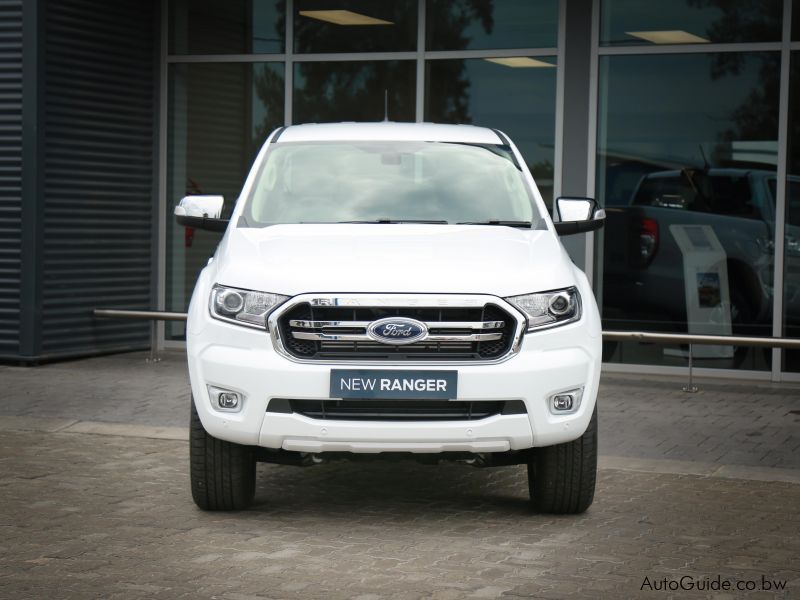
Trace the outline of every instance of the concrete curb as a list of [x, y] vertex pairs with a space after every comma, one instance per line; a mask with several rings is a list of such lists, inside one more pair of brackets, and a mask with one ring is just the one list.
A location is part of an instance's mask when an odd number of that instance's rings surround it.
[[52, 418], [45, 418], [22, 416], [0, 416], [0, 431], [31, 431], [51, 433], [75, 433], [129, 437], [188, 441], [188, 427], [165, 427], [120, 423], [86, 421]]
[[769, 467], [762, 467], [742, 465], [730, 465], [711, 463], [662, 459], [642, 459], [612, 456], [599, 456], [598, 466], [599, 470], [616, 470], [655, 473], [689, 475], [728, 479], [741, 479], [758, 481], [781, 482], [800, 484], [800, 470]]
[[[732, 465], [676, 460], [635, 458], [603, 455], [599, 457], [598, 466], [599, 470], [616, 470], [649, 473], [688, 475], [728, 479], [739, 479], [800, 484], [800, 470], [740, 465]], [[23, 416], [0, 416], [0, 431], [18, 432], [67, 433], [114, 436], [181, 441], [188, 441], [188, 427], [163, 427], [133, 424], [74, 420], [59, 418], [46, 418]]]
[[79, 421], [60, 430], [59, 432], [118, 436], [127, 437], [188, 441], [189, 437], [188, 428], [176, 427], [161, 427], [131, 424], [87, 421]]

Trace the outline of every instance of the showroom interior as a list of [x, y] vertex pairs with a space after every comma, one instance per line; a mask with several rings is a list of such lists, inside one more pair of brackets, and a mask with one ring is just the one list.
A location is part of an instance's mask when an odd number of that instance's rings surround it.
[[[297, 123], [382, 120], [469, 123], [501, 129], [517, 143], [548, 204], [559, 195], [594, 196], [609, 214], [604, 231], [563, 240], [571, 256], [590, 275], [606, 329], [720, 335], [799, 337], [800, 321], [800, 2], [789, 0], [665, 0], [657, 6], [643, 0], [228, 0], [176, 0], [106, 3], [93, 0], [1, 0], [4, 25], [0, 30], [0, 226], [5, 232], [0, 257], [0, 359], [30, 364], [58, 358], [149, 347], [149, 323], [95, 319], [91, 308], [185, 310], [198, 272], [206, 263], [222, 234], [179, 227], [171, 216], [175, 203], [188, 194], [222, 194], [230, 211], [257, 151], [274, 128]], [[708, 345], [693, 352], [700, 373], [778, 381], [800, 381], [800, 351]], [[688, 347], [609, 341], [603, 351], [608, 370], [674, 374], [686, 370]], [[181, 321], [157, 324], [159, 347], [184, 347]]]

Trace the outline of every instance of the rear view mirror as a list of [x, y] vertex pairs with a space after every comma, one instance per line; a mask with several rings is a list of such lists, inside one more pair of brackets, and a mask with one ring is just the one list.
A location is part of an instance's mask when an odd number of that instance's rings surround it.
[[185, 196], [176, 207], [174, 213], [178, 224], [204, 230], [221, 232], [227, 228], [228, 220], [221, 217], [225, 197], [210, 195]]
[[604, 210], [598, 207], [597, 203], [594, 199], [585, 197], [558, 197], [555, 203], [555, 211], [557, 219], [553, 222], [558, 235], [568, 235], [596, 230], [602, 228], [606, 216]]

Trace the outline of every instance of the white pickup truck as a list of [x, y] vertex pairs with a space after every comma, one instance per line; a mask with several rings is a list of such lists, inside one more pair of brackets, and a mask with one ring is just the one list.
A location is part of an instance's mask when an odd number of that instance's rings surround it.
[[254, 499], [256, 462], [304, 465], [361, 454], [441, 460], [466, 460], [478, 466], [527, 465], [533, 506], [540, 511], [577, 514], [589, 508], [594, 496], [597, 444], [596, 398], [600, 373], [601, 327], [596, 303], [584, 273], [572, 263], [557, 236], [600, 228], [605, 217], [590, 198], [559, 198], [554, 224], [519, 151], [502, 132], [471, 126], [387, 123], [296, 125], [274, 131], [258, 155], [229, 220], [222, 218], [222, 196], [185, 197], [174, 210], [179, 224], [225, 232], [216, 252], [199, 276], [188, 311], [187, 350], [193, 400], [191, 408], [191, 489], [196, 505], [207, 510], [245, 509]]

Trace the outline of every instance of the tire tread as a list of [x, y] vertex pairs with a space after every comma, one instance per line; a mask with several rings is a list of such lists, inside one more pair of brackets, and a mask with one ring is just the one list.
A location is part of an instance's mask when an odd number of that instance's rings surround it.
[[255, 490], [255, 455], [252, 447], [220, 440], [208, 434], [203, 427], [192, 398], [190, 418], [190, 473], [192, 497], [199, 508], [212, 511], [221, 510], [240, 510], [248, 507], [252, 502]]
[[576, 514], [584, 512], [593, 503], [596, 480], [597, 455], [597, 410], [596, 405], [585, 434], [573, 441], [548, 447], [537, 448], [528, 464], [528, 479], [531, 501], [535, 509], [540, 512], [560, 514]]

